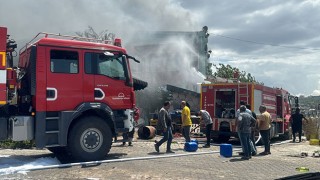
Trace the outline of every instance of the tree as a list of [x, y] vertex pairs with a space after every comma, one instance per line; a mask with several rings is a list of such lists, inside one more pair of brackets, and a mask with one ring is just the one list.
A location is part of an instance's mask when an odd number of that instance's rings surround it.
[[[219, 65], [213, 64], [208, 64], [208, 71], [207, 71], [210, 76], [210, 72], [213, 77], [219, 77], [227, 79], [232, 79], [236, 78], [241, 82], [254, 82], [262, 84], [264, 84], [256, 81], [254, 76], [251, 75], [251, 73], [248, 73], [244, 71], [240, 71], [239, 69], [228, 64], [226, 65], [219, 63]], [[211, 68], [214, 67], [216, 70], [217, 71], [212, 74]]]
[[83, 32], [75, 32], [77, 36], [89, 38], [96, 39], [108, 42], [113, 42], [115, 38], [115, 34], [113, 33], [109, 33], [108, 30], [104, 30], [99, 33], [96, 33], [94, 29], [92, 28], [94, 27], [88, 26], [88, 29]]

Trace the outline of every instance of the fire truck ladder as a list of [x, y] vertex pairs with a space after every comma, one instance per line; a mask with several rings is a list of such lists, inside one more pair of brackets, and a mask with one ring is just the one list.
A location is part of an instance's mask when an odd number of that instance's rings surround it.
[[248, 101], [249, 99], [249, 85], [248, 83], [242, 84], [244, 83], [238, 83], [238, 102], [242, 101], [246, 101], [244, 102], [249, 103]]
[[24, 51], [29, 47], [33, 45], [36, 41], [44, 37], [46, 38], [53, 37], [58, 38], [56, 39], [74, 40], [90, 42], [100, 43], [107, 44], [112, 44], [113, 42], [113, 40], [107, 40], [91, 38], [75, 36], [68, 35], [64, 35], [52, 33], [44, 32], [40, 32], [31, 40], [24, 46], [20, 49], [19, 54]]

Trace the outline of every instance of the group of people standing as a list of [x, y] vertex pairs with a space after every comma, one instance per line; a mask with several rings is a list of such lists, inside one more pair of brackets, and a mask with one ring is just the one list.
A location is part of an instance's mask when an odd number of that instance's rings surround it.
[[262, 140], [264, 144], [265, 148], [264, 152], [259, 153], [259, 155], [267, 155], [271, 154], [270, 147], [270, 131], [272, 120], [271, 115], [267, 111], [266, 107], [262, 105], [259, 108], [260, 115], [258, 116], [250, 110], [250, 105], [245, 105], [245, 102], [240, 102], [240, 107], [237, 111], [236, 116], [236, 122], [237, 130], [240, 141], [242, 148], [242, 153], [239, 154], [243, 156], [241, 159], [248, 160], [253, 156], [257, 155], [257, 150], [255, 144], [255, 131], [258, 129], [261, 135]]
[[[161, 131], [163, 135], [163, 138], [159, 141], [154, 144], [156, 152], [160, 152], [159, 148], [163, 143], [167, 141], [167, 144], [166, 153], [174, 153], [171, 148], [172, 138], [173, 140], [172, 128], [173, 130], [172, 124], [172, 120], [168, 111], [171, 107], [171, 103], [167, 100], [163, 105], [163, 106], [160, 110], [158, 116], [157, 130]], [[190, 133], [190, 129], [192, 124], [191, 117], [190, 109], [187, 105], [186, 101], [182, 101], [181, 103], [182, 113], [181, 111], [182, 129], [182, 134], [187, 142], [191, 142]]]
[[[256, 130], [259, 130], [264, 146], [264, 151], [258, 154], [261, 155], [267, 155], [271, 154], [270, 147], [270, 132], [272, 121], [271, 115], [267, 110], [266, 106], [262, 105], [259, 108], [260, 115], [256, 116], [255, 112], [251, 111], [251, 106], [242, 101], [241, 100], [240, 107], [236, 113], [236, 125], [238, 134], [242, 148], [241, 159], [248, 160], [257, 154], [257, 150], [255, 144], [255, 138]], [[172, 121], [168, 110], [170, 109], [171, 105], [170, 101], [166, 101], [163, 105], [159, 112], [158, 117], [157, 130], [161, 131], [163, 135], [162, 139], [154, 144], [155, 150], [160, 153], [159, 147], [165, 142], [167, 142], [166, 153], [174, 153], [171, 148], [173, 136], [172, 129], [173, 131]], [[190, 142], [190, 129], [192, 124], [189, 107], [187, 105], [186, 101], [181, 102], [182, 113], [181, 111], [182, 129], [182, 134], [186, 142]], [[206, 144], [202, 147], [209, 148], [210, 146], [211, 137], [210, 133], [212, 129], [213, 123], [212, 119], [209, 113], [205, 110], [200, 110], [198, 113], [206, 127]], [[306, 119], [300, 112], [300, 108], [296, 108], [296, 113], [291, 116], [290, 121], [292, 124], [293, 136], [293, 140], [295, 143], [295, 133], [299, 132], [299, 142], [301, 142], [302, 124], [302, 118]]]
[[[236, 114], [236, 122], [237, 126], [238, 134], [242, 147], [243, 152], [242, 153], [243, 156], [242, 159], [250, 159], [252, 155], [256, 155], [257, 151], [255, 145], [255, 132], [257, 121], [257, 117], [255, 113], [250, 111], [250, 105], [245, 105], [244, 101], [239, 103], [241, 105]], [[171, 105], [170, 101], [166, 101], [163, 105], [159, 112], [158, 117], [157, 130], [161, 131], [163, 136], [161, 140], [156, 142], [154, 145], [156, 151], [160, 153], [160, 146], [165, 142], [167, 142], [166, 153], [174, 153], [171, 148], [172, 138], [173, 140], [172, 125], [172, 121], [168, 110], [170, 109]], [[271, 154], [270, 149], [270, 138], [271, 116], [266, 110], [266, 106], [260, 106], [259, 110], [261, 114], [259, 117], [259, 128], [263, 141], [265, 145], [265, 151], [259, 154], [264, 155]], [[182, 129], [182, 134], [186, 142], [191, 142], [190, 134], [190, 130], [192, 123], [190, 114], [190, 110], [185, 101], [181, 102], [182, 113], [181, 111]], [[203, 148], [210, 148], [211, 135], [210, 133], [212, 129], [213, 123], [212, 119], [209, 113], [205, 110], [200, 110], [198, 113], [206, 127], [206, 137], [207, 141]]]
[[[172, 126], [172, 121], [168, 111], [172, 104], [168, 101], [166, 101], [161, 109], [160, 109], [158, 117], [157, 130], [161, 131], [163, 135], [163, 138], [159, 141], [154, 144], [156, 152], [160, 152], [159, 148], [163, 143], [167, 141], [167, 148], [166, 152], [169, 153], [174, 153], [171, 149], [171, 145], [173, 137], [172, 132], [173, 127]], [[181, 103], [182, 113], [181, 111], [182, 129], [182, 134], [185, 139], [185, 142], [190, 142], [191, 140], [190, 135], [191, 125], [192, 125], [190, 109], [187, 105], [186, 101], [182, 101]], [[205, 110], [200, 110], [198, 113], [204, 123], [206, 127], [206, 140], [207, 138], [206, 144], [202, 147], [207, 148], [211, 147], [210, 146], [210, 142], [211, 138], [210, 134], [213, 124], [212, 118], [211, 117], [209, 113]]]
[[[240, 107], [236, 114], [236, 121], [238, 134], [241, 144], [243, 152], [239, 154], [243, 155], [242, 159], [248, 160], [253, 156], [257, 154], [257, 151], [255, 145], [255, 130], [258, 129], [260, 133], [265, 149], [263, 152], [259, 153], [259, 155], [267, 155], [271, 154], [270, 147], [270, 131], [272, 120], [270, 113], [267, 112], [267, 107], [262, 105], [258, 108], [261, 114], [257, 116], [255, 113], [250, 110], [250, 105], [245, 105], [245, 102], [240, 102]], [[304, 119], [308, 121], [303, 114], [300, 113], [300, 109], [296, 107], [294, 115], [293, 113], [289, 119], [292, 128], [293, 142], [296, 142], [296, 133], [300, 134], [299, 135], [299, 142], [301, 142], [302, 128], [302, 120]]]

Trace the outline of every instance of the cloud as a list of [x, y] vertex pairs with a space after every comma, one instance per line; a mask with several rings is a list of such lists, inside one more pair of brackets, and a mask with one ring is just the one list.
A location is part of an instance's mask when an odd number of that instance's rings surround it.
[[251, 73], [258, 81], [263, 82], [268, 86], [281, 87], [288, 90], [291, 94], [303, 94], [308, 95], [320, 89], [317, 84], [320, 73], [318, 70], [320, 67], [319, 63], [320, 45], [318, 31], [320, 28], [320, 13], [318, 10], [320, 7], [320, 1], [301, 1], [297, 0], [289, 1], [278, 1], [274, 0], [268, 1], [263, 0], [257, 1], [250, 0], [242, 1], [231, 0], [229, 1], [195, 1], [187, 0], [182, 5], [187, 8], [191, 9], [198, 13], [206, 14], [202, 22], [208, 26], [211, 34], [209, 40], [209, 49], [213, 50], [210, 61], [214, 63], [226, 63]]
[[25, 42], [41, 31], [68, 34], [72, 34], [76, 31], [83, 31], [89, 24], [99, 31], [107, 29], [122, 38], [125, 46], [134, 35], [141, 34], [146, 30], [191, 31], [199, 30], [202, 26], [207, 25], [211, 34], [209, 38], [209, 49], [213, 50], [210, 61], [217, 63], [229, 63], [254, 75], [258, 81], [262, 81], [269, 86], [280, 86], [294, 94], [302, 93], [307, 95], [319, 90], [318, 81], [320, 74], [319, 70], [320, 40], [319, 32], [320, 26], [320, 0], [293, 0], [289, 1], [267, 0], [247, 0], [243, 1], [233, 0], [224, 1], [218, 0], [203, 0], [199, 1], [189, 0], [155, 0], [151, 1], [141, 0], [113, 0], [109, 1], [99, 0], [92, 1], [78, 0], [58, 0], [54, 1], [48, 0], [13, 0], [2, 2], [0, 9], [0, 17], [8, 17], [0, 19], [0, 26], [7, 26], [12, 37], [21, 42]]

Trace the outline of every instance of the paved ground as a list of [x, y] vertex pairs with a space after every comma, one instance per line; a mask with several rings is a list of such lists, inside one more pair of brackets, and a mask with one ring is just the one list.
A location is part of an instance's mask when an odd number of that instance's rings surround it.
[[[200, 148], [196, 153], [205, 153], [201, 154], [188, 153], [183, 150], [183, 140], [180, 138], [176, 138], [172, 146], [176, 153], [173, 155], [164, 154], [165, 146], [160, 147], [161, 154], [156, 153], [153, 145], [155, 140], [135, 140], [133, 147], [123, 146], [119, 143], [114, 143], [110, 153], [106, 160], [120, 160], [117, 162], [111, 162], [88, 166], [76, 166], [32, 171], [25, 174], [18, 173], [14, 174], [0, 176], [0, 179], [229, 179], [274, 179], [304, 173], [295, 170], [298, 167], [308, 167], [311, 172], [320, 172], [320, 158], [310, 157], [315, 150], [320, 150], [320, 146], [311, 146], [307, 140], [301, 143], [282, 143], [271, 147], [272, 154], [267, 156], [256, 156], [251, 159], [243, 162], [238, 155], [239, 147], [236, 141], [233, 144], [233, 157], [229, 158], [221, 157], [219, 153], [219, 145], [212, 146], [210, 149]], [[37, 158], [41, 157], [52, 156], [51, 152], [44, 150], [0, 150], [0, 155], [13, 155], [22, 159], [29, 158]], [[307, 152], [309, 156], [303, 158], [299, 156], [303, 152]], [[134, 158], [139, 160], [121, 161], [125, 158]], [[263, 148], [258, 146], [258, 151], [262, 152]], [[204, 139], [199, 139], [201, 147]], [[140, 160], [146, 157], [153, 159]], [[175, 157], [167, 157], [169, 156], [177, 156]], [[159, 139], [160, 137], [154, 138]]]

